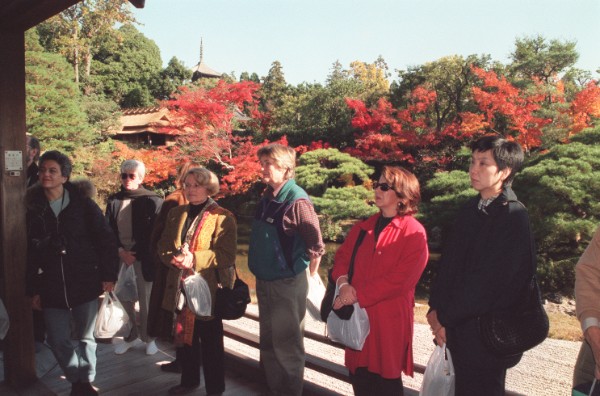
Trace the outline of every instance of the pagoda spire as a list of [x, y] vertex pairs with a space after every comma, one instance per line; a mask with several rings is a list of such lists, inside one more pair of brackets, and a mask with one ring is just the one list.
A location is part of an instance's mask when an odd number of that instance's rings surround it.
[[200, 60], [198, 64], [192, 69], [193, 74], [192, 77], [192, 81], [194, 82], [200, 78], [221, 78], [222, 73], [216, 71], [212, 69], [205, 64], [203, 60], [203, 40], [201, 37], [200, 46]]
[[200, 49], [200, 63], [204, 62], [203, 61], [203, 39], [201, 36]]

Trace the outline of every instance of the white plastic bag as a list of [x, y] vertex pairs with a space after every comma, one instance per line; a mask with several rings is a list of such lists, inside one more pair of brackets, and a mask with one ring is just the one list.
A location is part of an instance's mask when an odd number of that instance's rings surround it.
[[184, 279], [184, 290], [188, 307], [196, 316], [211, 316], [211, 296], [209, 287], [206, 281], [199, 273], [196, 273]]
[[325, 285], [323, 283], [319, 274], [315, 273], [314, 275], [308, 277], [308, 283], [309, 285], [307, 299], [307, 310], [310, 316], [317, 321], [321, 321], [320, 310], [321, 305], [326, 289]]
[[[368, 315], [366, 309], [360, 307], [359, 303], [353, 303], [354, 311], [350, 319], [346, 320], [341, 319], [335, 314], [333, 310], [329, 313], [327, 320], [327, 328], [328, 336], [332, 341], [340, 343], [351, 349], [358, 350], [362, 350], [365, 341], [370, 331], [370, 325]], [[339, 294], [339, 289], [336, 285], [335, 297]]]
[[114, 291], [118, 297], [120, 301], [125, 301], [132, 302], [138, 300], [138, 296], [136, 282], [136, 277], [135, 273], [134, 264], [130, 265], [126, 265], [125, 263], [121, 263], [120, 269]]
[[99, 310], [94, 329], [94, 337], [99, 338], [111, 338], [118, 335], [122, 335], [127, 336], [131, 330], [132, 324], [128, 315], [117, 297], [114, 293], [105, 292], [104, 295], [103, 301]]
[[428, 361], [425, 371], [419, 396], [454, 396], [455, 392], [455, 374], [450, 351], [445, 344], [442, 346], [437, 345]]
[[0, 299], [0, 339], [4, 339], [9, 329], [10, 325], [9, 316], [4, 304], [3, 303], [2, 299]]

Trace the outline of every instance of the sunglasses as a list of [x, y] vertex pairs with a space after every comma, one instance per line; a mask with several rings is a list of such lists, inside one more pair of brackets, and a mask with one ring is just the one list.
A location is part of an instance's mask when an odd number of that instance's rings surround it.
[[136, 178], [136, 174], [130, 173], [121, 173], [121, 179], [125, 180], [129, 178], [129, 179], [133, 179], [132, 180]]
[[387, 183], [380, 183], [376, 181], [374, 182], [373, 183], [373, 188], [375, 189], [379, 188], [382, 190], [380, 191], [387, 192], [388, 190], [392, 190], [395, 191], [392, 186], [391, 186]]

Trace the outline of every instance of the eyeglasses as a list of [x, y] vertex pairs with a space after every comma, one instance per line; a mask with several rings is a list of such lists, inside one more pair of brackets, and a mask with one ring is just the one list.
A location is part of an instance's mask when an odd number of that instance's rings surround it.
[[184, 189], [189, 190], [194, 189], [198, 189], [206, 186], [195, 184], [193, 185], [189, 184], [185, 184], [184, 182], [183, 187]]
[[373, 183], [373, 188], [375, 189], [379, 188], [384, 192], [388, 192], [386, 191], [391, 190], [395, 191], [394, 188], [387, 183], [381, 183], [376, 181], [374, 182]]
[[136, 179], [136, 174], [132, 173], [121, 173], [121, 179], [125, 180], [128, 179], [128, 178], [133, 180]]

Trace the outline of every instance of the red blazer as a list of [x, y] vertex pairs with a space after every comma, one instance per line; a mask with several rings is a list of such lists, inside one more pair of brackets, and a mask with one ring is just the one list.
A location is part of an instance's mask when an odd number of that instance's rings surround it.
[[352, 284], [356, 290], [359, 305], [367, 310], [370, 322], [370, 332], [361, 351], [346, 349], [345, 364], [353, 374], [358, 367], [363, 367], [386, 378], [399, 378], [402, 372], [408, 375], [413, 376], [413, 356], [412, 349], [415, 287], [426, 265], [429, 256], [425, 228], [411, 216], [396, 216], [388, 226], [382, 231], [376, 245], [374, 237], [374, 229], [379, 213], [353, 227], [345, 241], [336, 253], [333, 272], [334, 280], [348, 272], [350, 258], [360, 229], [368, 231], [356, 254]]

